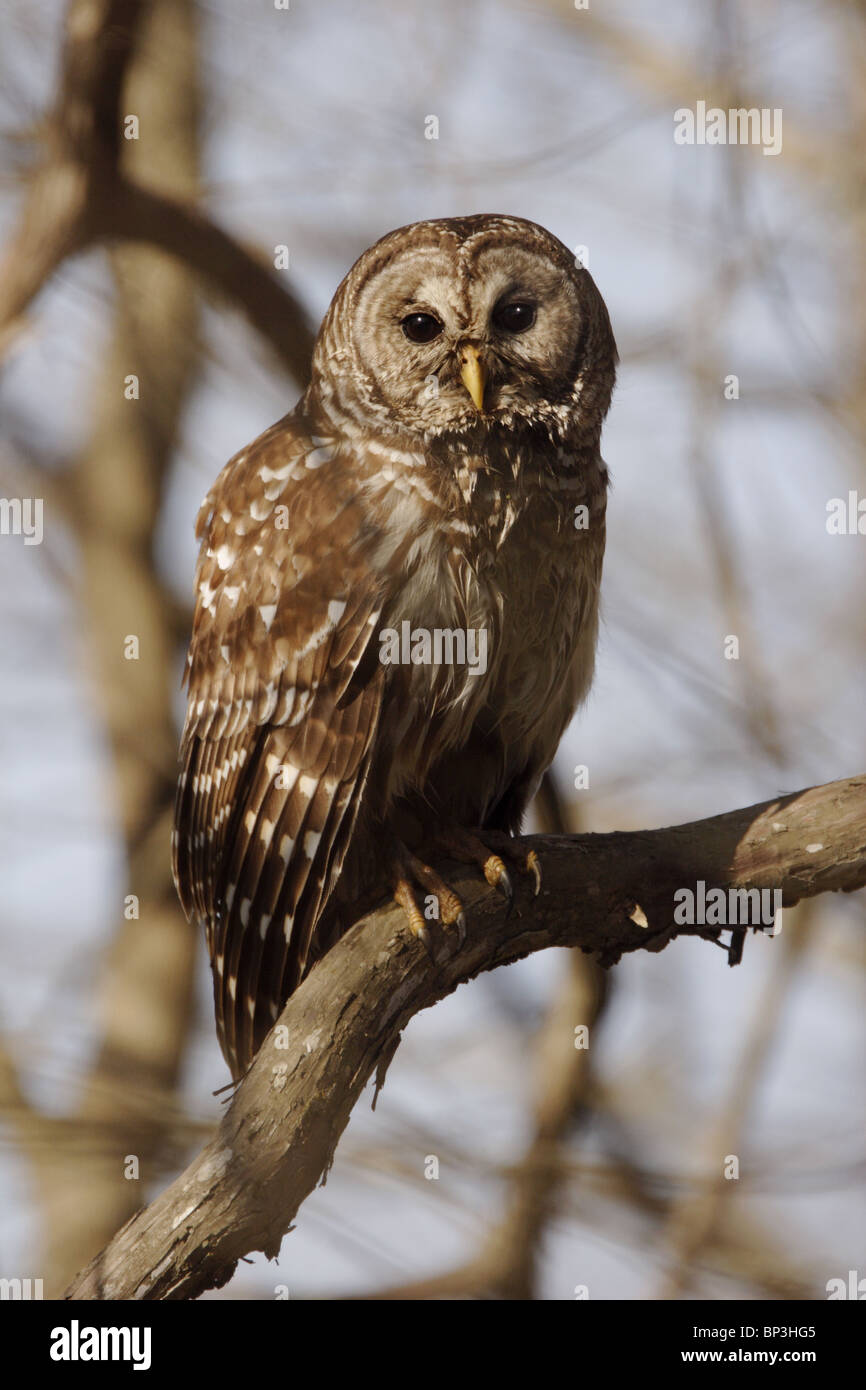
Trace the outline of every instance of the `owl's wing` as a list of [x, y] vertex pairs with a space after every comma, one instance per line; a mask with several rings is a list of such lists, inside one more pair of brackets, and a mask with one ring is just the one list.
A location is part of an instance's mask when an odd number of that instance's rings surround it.
[[173, 843], [174, 876], [185, 911], [205, 922], [212, 966], [219, 1043], [235, 1077], [243, 1072], [302, 974], [316, 918], [340, 868], [362, 798], [382, 702], [383, 670], [376, 658], [375, 632], [385, 591], [369, 560], [377, 535], [360, 510], [357, 472], [332, 442], [310, 436], [289, 416], [228, 464], [203, 503], [196, 531], [202, 543], [197, 572], [197, 599], [187, 668], [189, 703], [181, 750], [184, 766], [178, 788]]

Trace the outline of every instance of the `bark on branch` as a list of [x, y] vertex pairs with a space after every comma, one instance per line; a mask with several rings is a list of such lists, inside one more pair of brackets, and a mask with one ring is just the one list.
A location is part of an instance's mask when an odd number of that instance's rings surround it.
[[273, 1258], [300, 1205], [328, 1170], [354, 1104], [374, 1070], [379, 1084], [409, 1019], [476, 975], [551, 946], [579, 946], [608, 967], [635, 949], [660, 950], [676, 935], [714, 935], [707, 927], [674, 925], [674, 891], [703, 880], [707, 887], [781, 889], [785, 906], [826, 891], [851, 891], [866, 885], [866, 775], [782, 796], [765, 803], [678, 827], [639, 832], [527, 838], [543, 859], [544, 888], [536, 900], [524, 885], [509, 917], [500, 898], [463, 867], [448, 873], [470, 909], [468, 939], [460, 951], [446, 934], [437, 934], [434, 963], [406, 930], [401, 911], [385, 905], [363, 919], [317, 965], [287, 1005], [229, 1106], [214, 1138], [164, 1193], [132, 1218], [71, 1285], [66, 1297], [86, 1299], [184, 1299], [226, 1283], [240, 1258], [258, 1249]]

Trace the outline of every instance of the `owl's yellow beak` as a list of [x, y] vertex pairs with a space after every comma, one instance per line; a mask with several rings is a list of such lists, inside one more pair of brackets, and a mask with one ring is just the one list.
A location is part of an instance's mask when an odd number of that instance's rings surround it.
[[483, 409], [483, 397], [486, 378], [485, 370], [477, 351], [472, 345], [466, 344], [461, 349], [461, 368], [460, 372], [461, 380], [469, 394], [476, 408], [480, 413]]

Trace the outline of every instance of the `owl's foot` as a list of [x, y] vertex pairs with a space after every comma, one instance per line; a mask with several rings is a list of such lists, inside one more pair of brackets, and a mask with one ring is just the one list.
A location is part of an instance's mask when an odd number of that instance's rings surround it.
[[541, 886], [541, 870], [539, 858], [533, 849], [527, 853], [508, 835], [498, 831], [482, 830], [483, 840], [473, 832], [457, 826], [447, 826], [437, 831], [436, 842], [442, 850], [461, 862], [476, 864], [480, 867], [488, 884], [499, 889], [507, 899], [510, 911], [513, 904], [513, 887], [504, 860], [509, 860], [519, 872], [532, 876], [534, 883], [533, 896], [538, 896]]
[[[438, 873], [409, 850], [401, 841], [396, 840], [392, 854], [390, 876], [394, 899], [406, 914], [410, 931], [422, 942], [430, 959], [434, 958], [429, 922], [419, 907], [416, 892], [419, 888], [436, 899], [436, 918], [447, 929], [456, 928], [459, 947], [466, 939], [466, 916], [462, 900]], [[541, 889], [541, 867], [536, 851], [526, 852], [505, 833], [482, 830], [486, 844], [476, 833], [455, 825], [446, 825], [438, 828], [431, 847], [460, 862], [478, 865], [488, 884], [501, 892], [507, 901], [509, 914], [513, 906], [514, 892], [510, 875], [504, 861], [508, 860], [521, 873], [532, 877], [534, 897]]]
[[463, 945], [466, 935], [465, 911], [461, 900], [439, 875], [398, 841], [395, 845], [391, 870], [391, 879], [394, 900], [402, 907], [407, 917], [410, 931], [421, 940], [429, 957], [433, 960], [433, 950], [428, 921], [422, 913], [415, 895], [415, 887], [420, 887], [437, 900], [438, 919], [446, 929], [456, 928], [459, 946]]
[[541, 863], [536, 851], [532, 850], [525, 852], [509, 839], [509, 847], [505, 850], [506, 854], [510, 853], [521, 872], [533, 878], [533, 896], [537, 897], [541, 890], [542, 880]]

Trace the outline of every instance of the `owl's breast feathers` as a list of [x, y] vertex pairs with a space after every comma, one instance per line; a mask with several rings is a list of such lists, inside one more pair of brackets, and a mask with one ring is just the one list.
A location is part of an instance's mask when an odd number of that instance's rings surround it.
[[435, 694], [438, 704], [470, 716], [451, 732], [450, 743], [462, 743], [482, 704], [487, 705], [486, 720], [496, 719], [505, 741], [525, 735], [542, 717], [568, 679], [569, 668], [575, 660], [585, 676], [573, 693], [569, 716], [591, 679], [605, 529], [607, 471], [597, 452], [574, 455], [528, 449], [499, 458], [494, 448], [484, 457], [456, 451], [450, 467], [402, 471], [402, 497], [395, 508], [390, 472], [377, 474], [371, 490], [371, 513], [385, 526], [388, 513], [413, 536], [405, 567], [405, 583], [382, 612], [392, 624], [405, 620], [417, 629], [458, 628], [486, 633], [486, 670], [480, 675], [463, 667], [417, 668], [416, 693]]
[[406, 708], [416, 709], [426, 691], [428, 723], [401, 730], [398, 758], [392, 768], [392, 788], [421, 768], [436, 804], [450, 804], [463, 823], [483, 825], [515, 782], [525, 789], [507, 828], [514, 828], [541, 775], [552, 759], [562, 733], [590, 686], [594, 666], [608, 474], [597, 453], [562, 458], [550, 450], [459, 459], [451, 474], [436, 471], [441, 486], [439, 507], [430, 510], [420, 565], [396, 602], [401, 615], [418, 627], [459, 626], [487, 633], [487, 668], [482, 676], [464, 668], [415, 669], [410, 681], [415, 691]]
[[[453, 811], [482, 813], [501, 801], [511, 783], [522, 778], [528, 796], [591, 679], [604, 534], [606, 472], [594, 452], [559, 466], [548, 456], [455, 458], [453, 468], [431, 467], [424, 453], [316, 434], [298, 414], [286, 417], [225, 466], [200, 510], [196, 606], [187, 669], [189, 692], [173, 843], [175, 877], [185, 910], [206, 923], [221, 1045], [235, 1075], [244, 1069], [308, 964], [313, 930], [331, 894], [356, 831], [384, 821], [394, 798], [433, 779], [438, 800], [449, 794], [436, 770], [480, 739], [485, 767], [464, 770]], [[382, 662], [382, 632], [417, 629], [486, 632], [485, 667]]]

